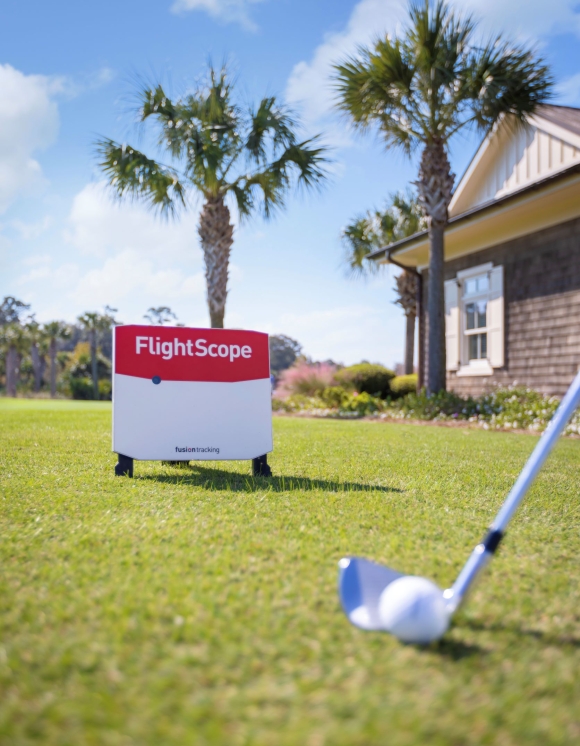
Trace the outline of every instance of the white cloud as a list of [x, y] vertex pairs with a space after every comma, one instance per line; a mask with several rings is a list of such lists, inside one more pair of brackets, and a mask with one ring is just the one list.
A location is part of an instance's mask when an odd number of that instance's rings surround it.
[[555, 33], [572, 32], [580, 35], [580, 8], [577, 0], [508, 0], [456, 0], [455, 5], [461, 10], [471, 12], [480, 23], [478, 28], [487, 36], [494, 36], [500, 33], [512, 38], [531, 40], [543, 38]]
[[205, 283], [202, 271], [187, 276], [180, 268], [161, 268], [149, 259], [145, 259], [137, 250], [126, 250], [116, 256], [107, 259], [100, 268], [90, 270], [82, 276], [71, 294], [71, 298], [78, 303], [83, 303], [88, 306], [118, 305], [121, 301], [138, 292], [146, 307], [182, 298], [203, 297]]
[[198, 211], [188, 211], [176, 220], [165, 220], [155, 216], [144, 205], [137, 203], [114, 203], [102, 182], [88, 185], [75, 196], [69, 218], [69, 228], [65, 233], [66, 240], [84, 255], [103, 257], [129, 250], [137, 251], [140, 255], [158, 259], [164, 262], [178, 260], [200, 264], [202, 259], [197, 232]]
[[[107, 304], [119, 307], [121, 316], [127, 321], [127, 313], [138, 321], [148, 307], [158, 305], [180, 306], [182, 314], [204, 313], [205, 281], [197, 231], [198, 211], [187, 212], [175, 221], [164, 221], [151, 214], [146, 207], [137, 203], [115, 203], [109, 197], [103, 183], [88, 185], [74, 197], [64, 238], [69, 245], [65, 260], [59, 263], [47, 254], [34, 255], [23, 262], [25, 270], [16, 283], [26, 288], [28, 293], [57, 293], [63, 309], [60, 314], [68, 317], [89, 309], [101, 308]], [[34, 234], [35, 226], [14, 225], [23, 234]]]
[[43, 284], [48, 283], [52, 291], [68, 291], [78, 282], [80, 275], [80, 270], [77, 264], [71, 263], [66, 263], [55, 268], [52, 267], [50, 257], [44, 256], [34, 258], [38, 261], [33, 263], [29, 261], [27, 263], [33, 267], [25, 274], [18, 278], [17, 284], [21, 286], [32, 285], [39, 282]]
[[[334, 94], [332, 88], [332, 65], [343, 59], [348, 55], [355, 53], [359, 45], [371, 43], [374, 39], [387, 32], [395, 32], [401, 22], [405, 18], [407, 5], [405, 0], [362, 0], [354, 8], [344, 31], [327, 35], [324, 41], [315, 51], [310, 62], [302, 61], [294, 66], [287, 84], [286, 97], [291, 104], [299, 105], [305, 122], [309, 125], [321, 122], [331, 113], [334, 102]], [[336, 144], [344, 143], [346, 139], [343, 127], [333, 129], [331, 140]]]
[[26, 75], [9, 65], [0, 65], [0, 212], [6, 209], [16, 196], [41, 184], [43, 180], [41, 167], [33, 155], [52, 144], [56, 138], [59, 127], [58, 109], [53, 97], [62, 90], [62, 80], [39, 75]]
[[250, 6], [265, 1], [263, 0], [175, 0], [171, 10], [176, 13], [199, 10], [204, 11], [213, 18], [227, 23], [231, 22], [238, 23], [244, 28], [254, 32], [257, 28], [256, 24], [250, 19], [249, 10]]
[[[336, 114], [333, 114], [334, 96], [332, 85], [332, 66], [349, 55], [355, 53], [359, 45], [370, 45], [376, 38], [387, 33], [400, 33], [408, 16], [406, 0], [361, 0], [353, 9], [345, 29], [341, 32], [329, 34], [315, 50], [310, 60], [297, 63], [290, 74], [286, 90], [286, 97], [289, 103], [300, 106], [304, 121], [310, 126], [323, 126], [330, 135], [330, 141], [338, 146], [351, 143], [344, 125], [338, 127]], [[564, 31], [580, 33], [580, 7], [577, 0], [494, 0], [455, 0], [455, 5], [459, 11], [471, 12], [480, 23], [478, 28], [486, 37], [504, 33], [507, 38], [533, 40]]]
[[59, 90], [63, 98], [70, 99], [80, 96], [87, 92], [93, 91], [109, 84], [115, 78], [116, 74], [114, 69], [104, 66], [95, 71], [87, 73], [81, 73], [74, 78], [70, 77], [64, 77], [58, 78]]
[[59, 129], [59, 115], [56, 97], [73, 98], [86, 91], [93, 90], [109, 83], [115, 75], [109, 67], [103, 67], [93, 73], [82, 76], [77, 80], [66, 77], [52, 77], [41, 75], [27, 75], [8, 64], [0, 64], [0, 213], [4, 211], [17, 196], [37, 189], [45, 184], [41, 166], [37, 159], [37, 154], [55, 142]]
[[205, 292], [205, 279], [202, 271], [187, 273], [178, 267], [161, 266], [151, 259], [145, 258], [135, 250], [129, 249], [107, 259], [98, 266], [87, 270], [78, 263], [70, 262], [55, 266], [50, 256], [31, 257], [26, 263], [30, 268], [15, 281], [17, 285], [26, 289], [27, 297], [35, 290], [48, 287], [52, 296], [58, 294], [66, 316], [75, 315], [83, 310], [101, 308], [107, 305], [140, 307], [143, 313], [147, 307], [161, 304], [174, 306], [175, 302], [199, 300], [198, 306], [202, 306]]
[[[353, 305], [299, 314], [287, 313], [280, 315], [279, 328], [268, 328], [269, 333], [278, 333], [282, 328], [287, 335], [300, 340], [306, 353], [318, 360], [329, 359], [348, 364], [359, 361], [367, 356], [369, 350], [378, 350], [377, 359], [385, 360], [392, 364], [402, 358], [404, 327], [403, 313], [390, 316], [386, 319], [383, 310], [363, 305]], [[381, 344], [377, 347], [377, 339], [381, 339]]]
[[15, 220], [11, 221], [11, 225], [19, 234], [22, 239], [27, 240], [37, 239], [51, 227], [53, 222], [51, 216], [45, 216], [42, 220], [36, 223], [26, 223], [20, 220]]
[[37, 254], [25, 258], [21, 261], [25, 266], [29, 266], [33, 267], [37, 266], [41, 264], [45, 264], [51, 261], [51, 257], [50, 254]]

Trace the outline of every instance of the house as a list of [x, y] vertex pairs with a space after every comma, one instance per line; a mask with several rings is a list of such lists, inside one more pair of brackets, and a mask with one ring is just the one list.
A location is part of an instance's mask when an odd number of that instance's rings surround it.
[[[447, 388], [463, 394], [481, 394], [495, 385], [523, 384], [548, 394], [563, 395], [580, 365], [580, 109], [544, 104], [526, 127], [516, 127], [507, 118], [497, 124], [485, 138], [457, 186], [449, 208], [450, 219], [445, 238], [445, 302]], [[427, 379], [427, 330], [426, 301], [429, 254], [428, 234], [426, 230], [373, 253], [370, 258], [381, 263], [393, 263], [420, 273], [422, 293], [419, 314], [419, 384]]]

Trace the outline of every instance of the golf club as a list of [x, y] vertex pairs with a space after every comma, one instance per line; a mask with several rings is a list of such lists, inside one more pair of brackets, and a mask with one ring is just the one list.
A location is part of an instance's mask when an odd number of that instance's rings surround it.
[[579, 371], [516, 481], [482, 542], [475, 547], [452, 587], [444, 591], [427, 579], [404, 574], [359, 557], [347, 557], [340, 560], [338, 589], [342, 607], [350, 622], [361, 629], [388, 631], [403, 642], [425, 644], [441, 638], [448, 628], [452, 617], [463, 601], [470, 587], [492, 557], [504, 535], [509, 522], [566, 425], [580, 402], [580, 375]]

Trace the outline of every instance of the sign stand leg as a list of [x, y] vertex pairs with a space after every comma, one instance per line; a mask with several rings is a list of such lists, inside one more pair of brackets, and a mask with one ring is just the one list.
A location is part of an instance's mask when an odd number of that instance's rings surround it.
[[268, 477], [272, 476], [272, 472], [270, 467], [267, 462], [267, 454], [256, 458], [252, 459], [252, 472], [253, 476], [263, 476]]
[[120, 454], [118, 454], [118, 462], [115, 466], [115, 476], [124, 476], [133, 477], [133, 458]]

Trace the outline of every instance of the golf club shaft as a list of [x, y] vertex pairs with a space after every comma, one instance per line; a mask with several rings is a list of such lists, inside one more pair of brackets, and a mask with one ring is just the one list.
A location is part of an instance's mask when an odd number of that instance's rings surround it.
[[488, 533], [483, 542], [476, 546], [451, 589], [445, 590], [444, 595], [449, 609], [452, 614], [461, 603], [468, 590], [482, 569], [487, 565], [500, 542], [509, 522], [575, 410], [580, 404], [580, 370], [528, 460], [492, 524]]

